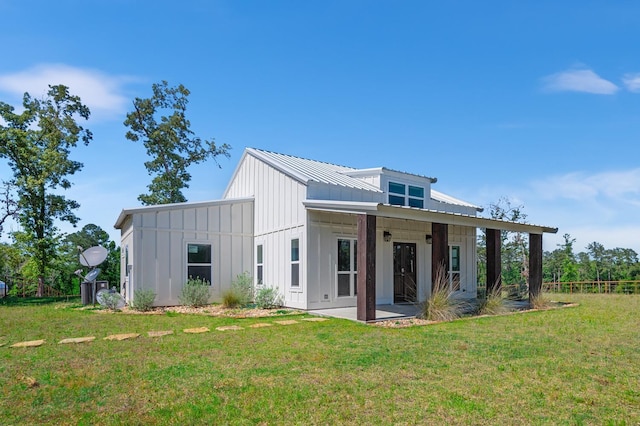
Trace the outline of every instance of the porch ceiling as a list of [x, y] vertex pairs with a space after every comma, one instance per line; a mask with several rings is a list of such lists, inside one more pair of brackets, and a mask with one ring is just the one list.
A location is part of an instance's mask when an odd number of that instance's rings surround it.
[[466, 226], [480, 228], [498, 229], [507, 231], [522, 232], [533, 234], [557, 233], [558, 228], [493, 219], [455, 213], [402, 206], [396, 206], [385, 204], [369, 202], [356, 202], [325, 200], [306, 200], [302, 203], [309, 210], [345, 213], [350, 214], [365, 214], [383, 217], [453, 225]]

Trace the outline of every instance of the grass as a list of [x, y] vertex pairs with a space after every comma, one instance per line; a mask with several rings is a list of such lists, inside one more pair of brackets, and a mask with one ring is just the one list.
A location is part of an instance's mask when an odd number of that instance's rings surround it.
[[[578, 307], [495, 317], [483, 317], [419, 327], [398, 329], [377, 327], [336, 319], [254, 329], [247, 325], [275, 319], [237, 319], [190, 315], [131, 315], [70, 309], [68, 303], [0, 305], [0, 351], [0, 424], [443, 424], [640, 424], [640, 344], [640, 295], [552, 295], [559, 300], [579, 302]], [[109, 334], [152, 330], [175, 330], [175, 334], [159, 338], [140, 337], [135, 340], [112, 342], [101, 340]], [[95, 335], [95, 342], [75, 345], [57, 345], [61, 338]], [[9, 343], [46, 338], [46, 344], [38, 348], [8, 348]], [[183, 334], [181, 329], [206, 326], [214, 331], [197, 335]], [[221, 332], [213, 330], [221, 325], [241, 325], [244, 330]]]

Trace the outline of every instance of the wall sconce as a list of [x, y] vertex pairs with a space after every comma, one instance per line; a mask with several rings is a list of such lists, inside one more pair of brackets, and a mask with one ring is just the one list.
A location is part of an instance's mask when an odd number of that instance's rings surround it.
[[384, 231], [383, 234], [383, 238], [385, 242], [387, 242], [391, 241], [392, 234], [389, 232], [388, 231]]
[[428, 234], [426, 234], [425, 239], [426, 239], [426, 243], [428, 244], [432, 244], [432, 235]]

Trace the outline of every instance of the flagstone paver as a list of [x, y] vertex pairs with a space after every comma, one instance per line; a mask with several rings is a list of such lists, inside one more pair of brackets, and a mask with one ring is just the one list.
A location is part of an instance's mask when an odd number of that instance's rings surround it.
[[104, 340], [114, 340], [119, 341], [136, 338], [140, 336], [140, 334], [138, 333], [127, 333], [125, 334], [118, 334], [110, 335], [104, 338]]
[[95, 340], [95, 336], [86, 336], [88, 337], [69, 338], [63, 339], [58, 342], [60, 344], [81, 343], [90, 342], [94, 340]]
[[33, 341], [29, 341], [19, 342], [14, 344], [10, 346], [11, 348], [28, 347], [37, 347], [43, 345], [45, 342], [45, 340], [35, 340]]
[[149, 337], [160, 337], [173, 334], [173, 330], [166, 330], [164, 331], [150, 331], [147, 333]]
[[256, 323], [251, 325], [248, 327], [255, 328], [269, 327], [274, 326], [271, 323]]
[[274, 321], [274, 323], [282, 325], [287, 325], [298, 324], [299, 322], [295, 320], [284, 320], [280, 321]]
[[210, 331], [209, 328], [205, 327], [200, 327], [198, 328], [194, 328], [184, 329], [183, 332], [186, 333], [194, 334], [197, 333], [202, 333]]
[[[126, 333], [122, 334], [115, 334], [107, 336], [102, 340], [119, 341], [140, 337], [140, 333]], [[95, 336], [88, 336], [86, 337], [66, 338], [59, 341], [58, 344], [85, 343], [96, 340]], [[46, 340], [35, 340], [16, 343], [8, 347], [16, 348], [21, 347], [37, 347], [44, 344]], [[147, 334], [150, 337], [160, 337], [174, 334], [174, 330], [162, 330], [160, 331], [148, 331]], [[209, 332], [210, 328], [205, 327], [184, 329], [183, 332], [192, 334]], [[235, 325], [217, 327], [216, 330], [223, 331], [234, 331], [243, 330], [243, 327]], [[300, 321], [317, 322], [328, 321], [330, 318], [318, 317], [301, 318]], [[281, 320], [272, 322], [276, 324], [283, 325], [299, 324], [298, 320]], [[256, 323], [248, 326], [251, 328], [273, 327], [272, 323]], [[8, 343], [6, 342], [0, 342], [0, 348]]]
[[225, 326], [217, 327], [216, 330], [221, 331], [234, 331], [241, 330], [244, 328], [242, 327], [233, 325], [231, 326]]

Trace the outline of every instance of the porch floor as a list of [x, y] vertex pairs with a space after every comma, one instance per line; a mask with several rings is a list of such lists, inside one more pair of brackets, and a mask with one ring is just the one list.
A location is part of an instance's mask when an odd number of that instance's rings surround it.
[[[419, 311], [419, 306], [411, 304], [397, 304], [393, 305], [376, 305], [376, 321], [411, 318], [415, 317]], [[307, 313], [314, 315], [345, 319], [357, 321], [357, 307], [345, 307], [343, 308], [334, 308], [310, 310]]]

